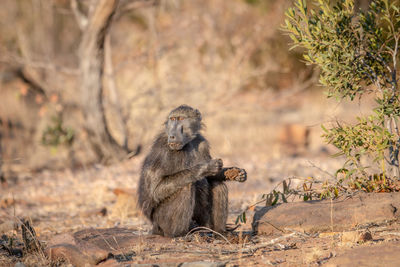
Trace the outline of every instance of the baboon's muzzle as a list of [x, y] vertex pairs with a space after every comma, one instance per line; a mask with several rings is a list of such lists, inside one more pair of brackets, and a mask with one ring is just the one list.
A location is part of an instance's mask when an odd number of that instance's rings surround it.
[[170, 149], [175, 150], [179, 150], [183, 148], [184, 144], [183, 126], [179, 122], [175, 121], [174, 121], [170, 123], [168, 131], [168, 145]]
[[171, 150], [181, 150], [183, 148], [183, 144], [182, 143], [174, 142], [168, 142], [168, 145]]

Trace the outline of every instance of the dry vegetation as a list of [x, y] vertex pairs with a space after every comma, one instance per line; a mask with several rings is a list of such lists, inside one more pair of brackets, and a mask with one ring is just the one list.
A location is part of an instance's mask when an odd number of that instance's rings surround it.
[[[154, 6], [152, 1], [121, 1], [106, 39], [109, 53], [108, 64], [103, 77], [105, 89], [103, 94], [107, 128], [120, 145], [126, 141], [131, 150], [142, 148], [139, 155], [110, 166], [97, 161], [88, 141], [91, 137], [84, 129], [84, 120], [79, 90], [78, 47], [81, 33], [75, 19], [69, 0], [4, 0], [0, 12], [0, 171], [1, 176], [0, 199], [0, 233], [15, 239], [15, 247], [22, 247], [20, 231], [14, 229], [22, 218], [29, 218], [34, 226], [38, 239], [45, 243], [54, 235], [89, 228], [103, 228], [122, 226], [146, 234], [150, 227], [139, 214], [133, 201], [141, 162], [155, 135], [161, 128], [167, 113], [171, 108], [184, 103], [198, 108], [202, 113], [206, 127], [204, 132], [211, 144], [213, 156], [224, 159], [224, 165], [241, 166], [247, 170], [249, 180], [242, 184], [230, 183], [230, 223], [234, 222], [237, 216], [250, 204], [257, 201], [263, 193], [267, 193], [282, 180], [289, 177], [328, 179], [330, 174], [342, 165], [342, 159], [329, 158], [332, 148], [322, 144], [320, 124], [337, 119], [346, 119], [349, 113], [360, 114], [366, 111], [357, 105], [326, 100], [319, 87], [315, 86], [315, 72], [298, 61], [299, 54], [288, 52], [288, 40], [279, 30], [285, 9], [291, 1], [206, 0], [202, 1], [160, 0]], [[295, 233], [277, 241], [251, 239], [250, 244], [270, 244], [254, 250], [244, 245], [243, 236], [233, 238], [230, 244], [217, 238], [208, 241], [197, 235], [191, 235], [189, 247], [186, 240], [177, 240], [178, 247], [158, 248], [161, 254], [178, 257], [198, 247], [198, 259], [203, 260], [208, 252], [213, 260], [245, 265], [250, 258], [254, 263], [279, 264], [317, 264], [333, 257], [332, 249], [342, 250], [339, 233], [316, 240], [312, 237]], [[41, 253], [25, 253], [23, 257], [10, 256], [0, 247], [0, 265], [10, 265], [20, 261], [29, 266], [51, 264]], [[66, 138], [69, 129], [73, 132], [73, 142], [58, 141], [60, 145], [42, 145], [43, 133], [59, 125], [56, 135]], [[130, 251], [139, 258], [136, 262], [147, 263], [154, 259], [152, 252], [139, 244]], [[243, 232], [252, 229], [249, 222], [240, 228]], [[2, 236], [0, 246], [11, 242]], [[88, 0], [80, 1], [84, 11], [87, 7]], [[214, 245], [213, 252], [208, 249], [209, 243]], [[239, 251], [235, 255], [226, 252]]]

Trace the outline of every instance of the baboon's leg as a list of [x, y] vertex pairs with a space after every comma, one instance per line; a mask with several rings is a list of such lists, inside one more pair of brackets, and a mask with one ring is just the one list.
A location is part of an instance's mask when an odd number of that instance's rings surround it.
[[224, 232], [226, 228], [226, 224], [228, 213], [228, 189], [225, 183], [220, 181], [211, 181], [211, 183], [209, 179], [210, 184], [211, 198], [210, 196], [211, 202], [210, 200], [211, 206], [211, 219], [212, 229], [218, 232]]
[[153, 214], [153, 225], [158, 225], [162, 231], [165, 236], [175, 237], [176, 236], [181, 236], [187, 233], [189, 230], [190, 223], [192, 219], [194, 211], [195, 197], [195, 193], [194, 186], [188, 185], [172, 196], [164, 202], [157, 207]]
[[195, 196], [196, 194], [195, 201], [194, 215], [193, 218], [194, 222], [199, 226], [211, 227], [211, 216], [210, 193], [210, 187], [208, 182], [207, 179], [197, 181], [194, 185], [195, 185]]

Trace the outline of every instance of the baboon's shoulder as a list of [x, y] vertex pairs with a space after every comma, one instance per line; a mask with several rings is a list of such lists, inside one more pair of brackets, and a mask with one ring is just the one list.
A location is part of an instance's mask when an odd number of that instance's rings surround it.
[[203, 135], [199, 134], [198, 134], [196, 138], [193, 141], [193, 143], [196, 148], [201, 154], [205, 153], [209, 153], [209, 144], [205, 137]]
[[162, 166], [163, 158], [164, 160], [167, 156], [168, 151], [167, 144], [167, 138], [165, 134], [166, 133], [161, 133], [156, 136], [156, 137], [149, 152], [144, 161], [143, 168], [144, 169], [151, 167], [153, 168], [157, 168]]

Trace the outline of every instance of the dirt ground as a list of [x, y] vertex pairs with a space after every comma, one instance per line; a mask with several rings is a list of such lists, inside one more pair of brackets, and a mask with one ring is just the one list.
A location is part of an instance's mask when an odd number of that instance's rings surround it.
[[[22, 218], [29, 218], [32, 222], [38, 238], [46, 247], [56, 234], [72, 234], [85, 229], [124, 229], [136, 236], [126, 245], [115, 243], [121, 248], [115, 250], [116, 246], [108, 245], [113, 248], [114, 259], [101, 262], [104, 266], [122, 266], [126, 264], [156, 264], [162, 266], [175, 266], [187, 262], [207, 261], [229, 266], [271, 265], [292, 266], [334, 264], [328, 266], [336, 266], [335, 260], [339, 261], [338, 266], [342, 266], [353, 255], [352, 251], [358, 251], [359, 259], [367, 259], [371, 254], [368, 249], [385, 249], [394, 255], [392, 250], [398, 251], [400, 239], [400, 224], [396, 222], [388, 222], [380, 225], [356, 226], [349, 230], [350, 235], [368, 229], [372, 237], [365, 241], [354, 238], [348, 238], [349, 234], [334, 232], [315, 234], [302, 233], [295, 231], [272, 236], [258, 236], [251, 232], [252, 211], [247, 213], [248, 222], [225, 237], [207, 234], [191, 234], [186, 237], [159, 241], [146, 241], [150, 228], [149, 223], [144, 220], [134, 205], [135, 193], [142, 157], [137, 157], [119, 164], [107, 167], [99, 165], [90, 168], [74, 171], [44, 172], [23, 176], [15, 183], [1, 188], [1, 218], [2, 244], [6, 244], [4, 235], [14, 236], [16, 245], [21, 242], [20, 231], [13, 230], [12, 224], [7, 228], [9, 222], [18, 222]], [[262, 193], [268, 192], [275, 183], [273, 179], [254, 179], [251, 176], [245, 184], [230, 183], [230, 213], [228, 223], [233, 224], [236, 218], [245, 207], [258, 199]], [[49, 260], [39, 254], [25, 255], [21, 258], [17, 255], [11, 256], [4, 248], [0, 250], [0, 266], [11, 266], [20, 261], [27, 266], [49, 265]], [[318, 175], [321, 170], [309, 165], [310, 158], [288, 158], [279, 164], [273, 161], [269, 163], [277, 168], [281, 166], [280, 173], [293, 169], [306, 169], [312, 174]], [[366, 262], [367, 266], [378, 266], [379, 259], [375, 258]], [[395, 258], [392, 266], [396, 266], [400, 259]], [[323, 161], [332, 161], [331, 167], [336, 164], [329, 157]]]

